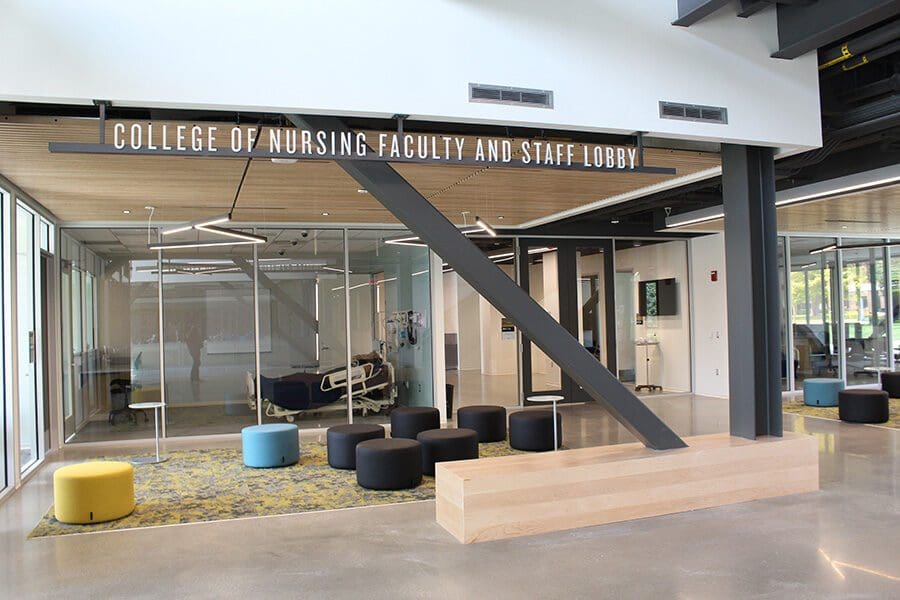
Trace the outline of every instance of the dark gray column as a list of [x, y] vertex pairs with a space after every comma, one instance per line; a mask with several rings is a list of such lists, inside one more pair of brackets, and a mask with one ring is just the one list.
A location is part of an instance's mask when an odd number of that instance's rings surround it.
[[[386, 162], [338, 160], [340, 166], [416, 235], [426, 243], [480, 294], [515, 324], [594, 399], [647, 446], [656, 449], [669, 449], [687, 446], [676, 434], [607, 370], [570, 334], [467, 238], [412, 186]], [[351, 131], [336, 117], [286, 115], [295, 126], [306, 129], [345, 132]]]
[[729, 367], [730, 430], [733, 435], [749, 438], [765, 435], [782, 435], [780, 363], [780, 311], [777, 260], [774, 166], [773, 149], [725, 144], [722, 149], [726, 260]]

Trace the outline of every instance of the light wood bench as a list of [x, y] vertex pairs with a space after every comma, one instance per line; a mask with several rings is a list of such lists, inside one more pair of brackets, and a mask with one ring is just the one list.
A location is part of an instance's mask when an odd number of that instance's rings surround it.
[[720, 434], [684, 438], [688, 448], [666, 451], [652, 451], [639, 443], [441, 463], [436, 464], [436, 521], [461, 542], [470, 543], [583, 527], [819, 490], [818, 447], [815, 437], [786, 432], [783, 438], [767, 437], [752, 440]]

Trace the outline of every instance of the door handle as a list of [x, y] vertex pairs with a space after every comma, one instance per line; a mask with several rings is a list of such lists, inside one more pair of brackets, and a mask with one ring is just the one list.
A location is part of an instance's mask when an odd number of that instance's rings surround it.
[[29, 362], [34, 363], [36, 358], [35, 335], [35, 331], [29, 331]]

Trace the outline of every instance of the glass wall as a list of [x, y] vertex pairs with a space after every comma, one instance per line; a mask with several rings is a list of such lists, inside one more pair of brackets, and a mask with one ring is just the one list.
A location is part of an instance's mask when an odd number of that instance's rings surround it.
[[794, 367], [790, 365], [792, 353], [788, 352], [787, 348], [788, 342], [787, 319], [787, 302], [786, 304], [787, 290], [786, 265], [787, 264], [786, 249], [786, 242], [784, 237], [778, 237], [777, 242], [778, 277], [780, 305], [780, 344], [781, 366], [781, 387], [782, 391], [790, 389], [792, 373], [791, 372]]
[[[6, 377], [7, 351], [8, 346], [4, 342], [3, 347], [3, 357], [0, 361], [0, 402], [0, 455], [3, 459], [0, 463], [0, 493], [13, 483], [12, 469], [12, 458], [8, 443], [8, 437], [12, 437], [12, 424], [8, 418], [12, 413], [9, 401], [9, 382]], [[7, 320], [7, 308], [11, 303], [8, 295], [9, 289], [7, 281], [6, 243], [8, 236], [10, 197], [6, 190], [0, 189], [0, 246], [3, 250], [0, 254], [0, 284], [2, 303], [0, 310], [0, 329], [3, 333], [3, 339], [6, 340]]]
[[430, 254], [426, 246], [385, 243], [397, 234], [390, 231], [350, 231], [349, 236], [349, 288], [351, 367], [350, 372], [353, 383], [353, 410], [359, 416], [354, 419], [386, 423], [388, 410], [395, 406], [433, 406], [432, 334]]
[[889, 280], [891, 293], [890, 306], [892, 310], [892, 318], [893, 322], [891, 327], [892, 341], [892, 347], [890, 354], [892, 358], [891, 366], [896, 370], [900, 369], [900, 247], [890, 247], [889, 252], [890, 261], [889, 264], [889, 270], [890, 276]]
[[[161, 265], [162, 280], [166, 419], [168, 436], [201, 435], [239, 432], [244, 426], [255, 424], [258, 419], [247, 403], [248, 379], [256, 374], [253, 248], [249, 245], [234, 245], [221, 248], [195, 248], [164, 251]], [[270, 323], [267, 311], [269, 295], [267, 291], [260, 294], [260, 343], [270, 345]], [[159, 389], [143, 389], [141, 401], [158, 401]], [[176, 234], [166, 242], [181, 242]]]
[[[164, 250], [161, 259], [146, 246], [157, 239], [156, 230], [71, 228], [63, 231], [62, 320], [66, 370], [63, 374], [63, 409], [66, 439], [75, 442], [153, 437], [153, 414], [129, 409], [129, 403], [166, 400], [166, 436], [235, 433], [248, 424], [286, 420], [305, 428], [324, 427], [354, 419], [385, 421], [393, 405], [433, 405], [430, 268], [427, 248], [385, 244], [392, 232], [269, 228], [256, 230], [268, 240], [259, 246], [235, 245]], [[160, 374], [160, 280], [161, 284], [164, 368]], [[345, 285], [345, 250], [351, 255], [349, 292]], [[188, 234], [176, 234], [164, 241], [188, 241]]]
[[[892, 369], [888, 352], [888, 331], [884, 252], [883, 248], [842, 249], [842, 304], [846, 351], [847, 381], [848, 385], [878, 383], [880, 371]], [[871, 240], [842, 238], [841, 246], [849, 246], [870, 243]]]
[[38, 297], [37, 256], [35, 239], [36, 223], [36, 215], [24, 206], [18, 205], [16, 209], [16, 297], [18, 386], [20, 471], [25, 471], [40, 458], [39, 423], [39, 411], [37, 355], [37, 326], [36, 301]]
[[60, 237], [61, 278], [62, 376], [63, 424], [66, 441], [75, 442], [144, 438], [154, 436], [153, 414], [129, 409], [128, 405], [138, 401], [158, 399], [160, 382], [158, 335], [158, 266], [155, 253], [147, 251], [147, 230], [119, 229], [64, 229]]
[[259, 248], [259, 267], [260, 379], [263, 420], [269, 422], [284, 420], [295, 422], [301, 427], [325, 427], [348, 422], [346, 398], [346, 321], [344, 297], [344, 235], [342, 230], [262, 229], [256, 232], [266, 237], [269, 242]]
[[835, 250], [818, 251], [837, 242], [832, 238], [790, 238], [791, 265], [790, 270], [790, 295], [794, 352], [793, 362], [795, 385], [800, 388], [803, 380], [810, 377], [841, 377], [839, 349], [840, 341], [835, 309], [838, 305], [835, 282], [838, 275]]

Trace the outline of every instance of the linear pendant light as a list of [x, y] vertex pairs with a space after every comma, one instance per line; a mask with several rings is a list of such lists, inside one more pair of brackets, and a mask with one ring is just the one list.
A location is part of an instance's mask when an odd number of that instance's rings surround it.
[[[385, 244], [394, 245], [402, 245], [426, 247], [427, 245], [417, 236], [412, 235], [398, 238], [387, 239], [383, 240]], [[471, 227], [460, 229], [460, 233], [467, 235], [483, 231], [483, 227], [477, 226], [479, 227]]]
[[201, 231], [231, 238], [226, 240], [200, 240], [192, 242], [177, 242], [165, 243], [161, 242], [147, 244], [150, 250], [178, 249], [266, 243], [267, 237], [218, 226], [231, 221], [231, 213], [196, 220], [185, 224], [163, 229], [160, 233], [164, 236], [192, 230]]
[[188, 242], [152, 243], [148, 245], [148, 249], [153, 250], [182, 249], [187, 248], [216, 247], [264, 243], [260, 241], [220, 239], [221, 240], [212, 240]]
[[475, 221], [476, 225], [493, 237], [497, 237], [497, 233], [495, 229], [483, 220], [480, 217], [476, 216]]
[[231, 218], [230, 214], [227, 213], [222, 215], [205, 218], [189, 222], [185, 224], [163, 229], [160, 233], [164, 236], [187, 231], [204, 227], [217, 225], [229, 222]]

